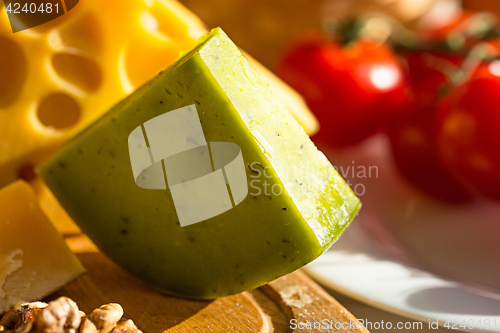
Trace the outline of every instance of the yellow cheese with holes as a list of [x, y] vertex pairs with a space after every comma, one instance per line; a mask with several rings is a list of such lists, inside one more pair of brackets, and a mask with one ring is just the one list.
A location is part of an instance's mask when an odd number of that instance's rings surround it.
[[37, 165], [48, 157], [66, 140], [91, 122], [162, 68], [174, 61], [182, 51], [195, 45], [198, 37], [205, 31], [201, 23], [194, 24], [198, 20], [172, 0], [151, 1], [135, 0], [86, 0], [80, 2], [70, 12], [44, 25], [16, 33], [11, 32], [5, 8], [0, 8], [0, 187], [18, 178], [19, 169], [27, 165]]
[[84, 273], [84, 268], [39, 207], [37, 203], [37, 198], [31, 187], [23, 181], [17, 181], [0, 190], [0, 313], [4, 312], [19, 301], [32, 301], [37, 300], [55, 291]]
[[[198, 18], [175, 0], [86, 0], [80, 2], [68, 13], [46, 24], [14, 34], [10, 28], [5, 8], [0, 9], [0, 188], [19, 177], [20, 170], [28, 166], [36, 166], [49, 157], [61, 144], [162, 69], [168, 66], [185, 50], [189, 50], [196, 45], [198, 37], [206, 33], [206, 29]], [[299, 96], [272, 74], [257, 64], [274, 87], [276, 94], [286, 103], [308, 133], [315, 132], [318, 124]]]

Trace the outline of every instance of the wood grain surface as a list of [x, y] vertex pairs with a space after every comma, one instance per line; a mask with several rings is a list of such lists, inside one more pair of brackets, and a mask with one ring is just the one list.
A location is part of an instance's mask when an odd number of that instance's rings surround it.
[[88, 238], [83, 235], [77, 235], [66, 239], [70, 247], [77, 255], [87, 270], [86, 274], [45, 299], [49, 301], [63, 295], [71, 298], [76, 301], [82, 311], [88, 313], [103, 304], [113, 302], [121, 304], [124, 309], [124, 318], [133, 320], [144, 333], [162, 332], [169, 333], [206, 332], [317, 332], [319, 329], [313, 327], [314, 323], [329, 323], [330, 328], [322, 328], [320, 332], [369, 332], [364, 328], [345, 324], [344, 328], [336, 329], [334, 325], [338, 322], [337, 327], [343, 324], [357, 321], [345, 308], [302, 272], [298, 271], [276, 280], [258, 289], [210, 301], [180, 298], [164, 294], [150, 287], [121, 269], [98, 251]]

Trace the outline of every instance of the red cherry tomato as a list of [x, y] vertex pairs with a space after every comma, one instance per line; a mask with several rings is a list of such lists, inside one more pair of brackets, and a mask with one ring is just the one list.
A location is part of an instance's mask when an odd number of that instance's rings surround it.
[[316, 31], [305, 36], [294, 44], [283, 56], [277, 70], [277, 74], [303, 95], [306, 101], [319, 120], [321, 128], [313, 140], [318, 144], [339, 147], [355, 144], [372, 135], [400, 111], [407, 102], [407, 84], [404, 70], [395, 54], [384, 45], [367, 40], [359, 40], [344, 47], [320, 36]]
[[438, 199], [451, 202], [466, 202], [472, 199], [470, 194], [450, 176], [440, 161], [435, 145], [434, 136], [434, 125], [436, 114], [436, 105], [441, 91], [451, 84], [446, 71], [451, 72], [460, 61], [459, 57], [438, 53], [414, 52], [406, 55], [409, 73], [409, 80], [413, 94], [411, 104], [407, 113], [396, 122], [390, 134], [391, 146], [395, 162], [402, 175], [413, 185], [424, 192]]
[[436, 134], [439, 153], [448, 170], [453, 176], [467, 187], [484, 196], [496, 200], [500, 200], [500, 61], [496, 60], [490, 63], [482, 63], [474, 72], [470, 79], [453, 90], [439, 105]]
[[441, 95], [445, 93], [447, 89], [451, 89], [451, 77], [456, 74], [464, 59], [463, 56], [445, 52], [430, 51], [428, 52], [412, 52], [405, 54], [405, 57], [408, 70], [408, 79], [411, 90], [411, 104], [416, 106], [428, 108], [434, 107], [438, 101]]

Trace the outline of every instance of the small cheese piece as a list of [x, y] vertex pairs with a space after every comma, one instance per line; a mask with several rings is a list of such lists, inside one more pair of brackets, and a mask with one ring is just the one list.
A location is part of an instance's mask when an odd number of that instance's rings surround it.
[[85, 270], [74, 254], [70, 250], [60, 235], [38, 206], [35, 194], [30, 186], [23, 181], [17, 181], [0, 190], [0, 313], [4, 312], [20, 301], [35, 301], [55, 291], [82, 274]]

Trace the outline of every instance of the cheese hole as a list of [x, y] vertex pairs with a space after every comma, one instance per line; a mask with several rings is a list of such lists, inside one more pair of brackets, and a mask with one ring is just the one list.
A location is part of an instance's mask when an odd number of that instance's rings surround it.
[[21, 91], [27, 76], [27, 59], [22, 49], [14, 42], [8, 38], [0, 36], [0, 107], [7, 107], [16, 101]]
[[39, 121], [45, 126], [57, 129], [64, 129], [72, 126], [76, 124], [80, 117], [80, 108], [73, 98], [63, 93], [55, 93], [44, 98], [38, 107], [37, 114]]
[[188, 27], [179, 17], [175, 15], [173, 11], [166, 10], [165, 6], [158, 1], [155, 1], [149, 9], [150, 14], [156, 19], [156, 29], [160, 32], [169, 37], [175, 39], [181, 39], [188, 35]]
[[[105, 33], [103, 33], [104, 29], [97, 15], [92, 12], [88, 12], [78, 16], [68, 24], [53, 32], [54, 38], [59, 42], [66, 47], [80, 50], [88, 54], [96, 55], [96, 56], [100, 55], [103, 50]], [[68, 6], [68, 1], [66, 1], [66, 5]], [[98, 11], [98, 6], [95, 7]]]
[[75, 85], [81, 89], [88, 92], [93, 92], [100, 88], [102, 80], [102, 73], [98, 64], [92, 60], [81, 56], [67, 53], [54, 54], [52, 61], [53, 67], [58, 75], [64, 80], [69, 82]]

